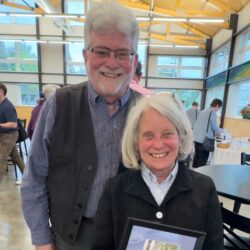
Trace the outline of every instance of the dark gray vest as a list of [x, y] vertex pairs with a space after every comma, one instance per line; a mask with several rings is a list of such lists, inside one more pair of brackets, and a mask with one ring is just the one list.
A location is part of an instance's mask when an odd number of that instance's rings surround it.
[[[49, 173], [48, 178], [49, 200], [49, 211], [53, 229], [60, 235], [63, 240], [73, 245], [77, 235], [87, 203], [90, 189], [95, 177], [97, 166], [97, 155], [94, 134], [88, 100], [87, 89], [86, 84], [79, 84], [68, 87], [65, 87], [57, 90], [56, 95], [56, 113], [52, 136], [49, 159]], [[131, 104], [138, 95], [133, 91], [129, 101]]]

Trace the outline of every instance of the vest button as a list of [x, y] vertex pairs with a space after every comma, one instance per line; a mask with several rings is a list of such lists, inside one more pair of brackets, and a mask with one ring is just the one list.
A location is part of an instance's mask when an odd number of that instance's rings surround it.
[[162, 219], [163, 217], [163, 213], [162, 212], [158, 212], [157, 211], [156, 216], [158, 219]]
[[82, 208], [82, 204], [80, 203], [78, 203], [76, 204], [77, 208], [81, 209]]
[[73, 223], [77, 225], [79, 224], [79, 221], [76, 219], [75, 220], [74, 218]]
[[89, 170], [87, 171], [93, 171], [93, 166], [92, 165], [88, 165], [87, 169]]
[[71, 233], [69, 236], [70, 240], [73, 240], [74, 238], [74, 237]]

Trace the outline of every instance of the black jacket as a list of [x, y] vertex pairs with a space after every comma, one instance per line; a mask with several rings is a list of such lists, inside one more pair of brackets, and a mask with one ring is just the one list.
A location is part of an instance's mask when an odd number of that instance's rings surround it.
[[[216, 190], [213, 181], [208, 177], [195, 172], [184, 167], [182, 163], [179, 163], [179, 170], [176, 178], [174, 182], [161, 205], [159, 207], [154, 199], [149, 189], [141, 176], [140, 171], [134, 171], [130, 170], [111, 179], [107, 183], [100, 201], [96, 216], [95, 227], [95, 238], [93, 242], [92, 250], [118, 250], [120, 246], [125, 224], [128, 217], [133, 217], [150, 221], [154, 221], [180, 227], [202, 231], [207, 233], [203, 249], [210, 250], [223, 250], [223, 234], [221, 213]], [[156, 216], [157, 212], [163, 212], [163, 218], [159, 220]]]

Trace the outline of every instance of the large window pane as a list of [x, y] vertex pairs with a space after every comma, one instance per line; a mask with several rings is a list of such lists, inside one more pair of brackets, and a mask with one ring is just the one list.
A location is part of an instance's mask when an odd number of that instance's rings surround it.
[[192, 69], [193, 70], [187, 69], [181, 69], [180, 72], [180, 77], [183, 78], [202, 78], [202, 72], [203, 74], [202, 70], [198, 70]]
[[141, 62], [142, 66], [142, 75], [146, 74], [145, 73], [145, 65], [146, 61], [145, 63], [146, 53], [146, 49], [145, 45], [138, 45], [138, 49], [137, 52], [138, 56], [138, 60]]
[[[21, 24], [34, 25], [35, 23], [35, 17], [23, 17], [7, 16], [3, 16], [5, 17], [0, 17], [0, 23], [6, 23], [4, 24], [11, 23]], [[0, 5], [1, 7], [1, 12], [21, 13], [31, 13], [33, 12], [25, 9], [23, 9], [13, 6], [8, 6]], [[26, 6], [33, 8], [35, 7], [35, 3], [34, 0], [24, 0], [26, 1], [20, 0], [8, 0], [9, 3], [11, 3]]]
[[203, 58], [199, 57], [182, 57], [181, 64], [183, 66], [191, 66], [202, 67], [203, 65], [203, 60], [204, 62]]
[[227, 69], [228, 65], [230, 49], [230, 41], [223, 46], [214, 52], [212, 53], [211, 60], [209, 75], [210, 76], [217, 74]]
[[20, 56], [19, 54], [20, 59], [37, 59], [38, 55], [37, 57], [37, 44], [35, 43], [29, 43], [21, 42], [23, 43], [19, 43]]
[[16, 56], [16, 50], [15, 43], [13, 42], [4, 42], [0, 41], [0, 59], [15, 58]]
[[8, 71], [13, 72], [11, 71], [16, 71], [16, 64], [12, 63], [0, 63], [0, 71]]
[[39, 96], [39, 85], [37, 84], [21, 84], [19, 85], [20, 101], [21, 105], [32, 105], [32, 106], [36, 105], [36, 102]]
[[236, 43], [234, 55], [234, 59], [233, 64], [236, 65], [243, 63], [249, 60], [250, 60], [250, 29], [249, 29], [244, 32], [238, 35], [236, 39]]
[[201, 79], [203, 78], [204, 70], [204, 64], [205, 58], [199, 56], [195, 57], [189, 56], [158, 56], [157, 59], [157, 73], [156, 71], [157, 76], [161, 77], [170, 78], [190, 78]]
[[229, 88], [229, 93], [227, 107], [226, 112], [226, 116], [231, 117], [241, 118], [240, 111], [243, 107], [250, 103], [250, 81], [246, 82], [242, 82], [235, 84], [231, 84]]
[[1, 71], [22, 72], [38, 72], [38, 60], [37, 47], [36, 43], [27, 43], [23, 42], [19, 43], [9, 42], [0, 42], [0, 69]]
[[82, 54], [82, 51], [84, 47], [84, 44], [82, 43], [73, 43], [71, 44], [67, 44], [66, 47], [66, 63], [67, 73], [70, 74], [85, 74], [86, 76], [86, 70], [85, 65]]
[[[212, 101], [212, 100], [216, 98], [222, 100], [223, 102], [224, 95], [224, 91], [225, 85], [222, 86], [211, 88], [208, 89], [207, 93], [205, 106], [206, 108], [209, 107]], [[221, 113], [221, 108], [218, 112], [219, 116]]]

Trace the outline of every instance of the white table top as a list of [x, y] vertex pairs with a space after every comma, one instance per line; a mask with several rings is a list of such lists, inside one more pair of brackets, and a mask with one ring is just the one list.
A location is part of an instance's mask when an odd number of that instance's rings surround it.
[[215, 150], [211, 155], [210, 161], [210, 165], [225, 164], [241, 164], [241, 152], [243, 152], [250, 153], [250, 142], [247, 141], [247, 139], [243, 139], [237, 138], [238, 139], [227, 140], [229, 141], [224, 141], [221, 143], [230, 143], [230, 147], [227, 149], [222, 148], [218, 148], [216, 143]]

